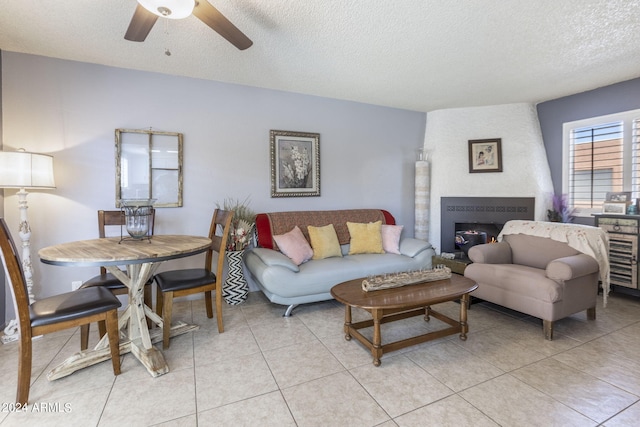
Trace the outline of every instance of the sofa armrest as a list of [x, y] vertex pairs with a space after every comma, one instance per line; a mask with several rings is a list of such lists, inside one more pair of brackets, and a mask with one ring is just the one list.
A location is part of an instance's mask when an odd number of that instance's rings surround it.
[[491, 243], [476, 245], [469, 249], [468, 256], [474, 263], [495, 264], [512, 264], [512, 254], [510, 245], [506, 242], [498, 242], [496, 243]]
[[255, 248], [251, 250], [266, 266], [279, 266], [284, 267], [294, 272], [299, 272], [299, 267], [289, 258], [285, 255], [278, 251], [272, 249], [260, 248]]
[[557, 281], [564, 281], [599, 272], [599, 266], [596, 260], [591, 256], [584, 254], [578, 254], [571, 256], [555, 259], [549, 263], [546, 268], [546, 274], [548, 278]]
[[433, 246], [428, 242], [413, 238], [405, 238], [400, 241], [399, 247], [400, 254], [413, 258], [417, 255], [423, 251], [431, 248]]

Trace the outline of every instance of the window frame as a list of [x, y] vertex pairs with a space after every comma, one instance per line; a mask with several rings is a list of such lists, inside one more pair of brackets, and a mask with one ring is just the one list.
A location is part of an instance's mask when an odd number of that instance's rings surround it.
[[[633, 194], [638, 194], [639, 189], [634, 192], [632, 188], [633, 162], [633, 148], [634, 138], [633, 127], [635, 120], [640, 120], [640, 109], [636, 109], [617, 113], [587, 118], [563, 123], [562, 172], [562, 194], [569, 194], [571, 132], [575, 129], [587, 127], [593, 127], [612, 122], [622, 122], [623, 132], [623, 191], [633, 191]], [[588, 217], [597, 213], [601, 213], [601, 208], [577, 208], [573, 216]], [[636, 155], [640, 157], [640, 152]]]

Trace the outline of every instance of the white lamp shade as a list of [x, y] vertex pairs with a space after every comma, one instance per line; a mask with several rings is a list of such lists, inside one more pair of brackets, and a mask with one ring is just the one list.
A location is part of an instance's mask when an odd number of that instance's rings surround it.
[[39, 188], [44, 189], [51, 188], [55, 188], [55, 184], [53, 170], [53, 157], [49, 155], [25, 152], [24, 151], [8, 152], [2, 151], [0, 154], [0, 188]]
[[139, 4], [149, 11], [161, 17], [172, 19], [181, 19], [190, 16], [195, 6], [195, 0], [138, 0]]

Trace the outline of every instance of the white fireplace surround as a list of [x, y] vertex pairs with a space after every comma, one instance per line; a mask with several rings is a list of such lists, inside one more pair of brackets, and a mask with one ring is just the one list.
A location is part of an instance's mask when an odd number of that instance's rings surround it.
[[[436, 252], [440, 253], [441, 231], [441, 197], [531, 197], [535, 199], [535, 210], [534, 219], [543, 221], [553, 190], [551, 176], [535, 106], [528, 104], [508, 104], [495, 106], [440, 110], [427, 113], [424, 149], [430, 153], [431, 176], [429, 241], [436, 247]], [[468, 140], [486, 138], [502, 138], [503, 172], [483, 173], [469, 173], [468, 162]]]

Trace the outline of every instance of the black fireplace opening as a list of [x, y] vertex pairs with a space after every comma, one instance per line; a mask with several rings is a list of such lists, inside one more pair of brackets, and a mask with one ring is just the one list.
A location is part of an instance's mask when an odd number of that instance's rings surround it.
[[453, 236], [456, 252], [456, 258], [468, 258], [468, 252], [471, 247], [481, 244], [496, 242], [498, 236], [504, 225], [505, 224], [491, 223], [462, 222], [460, 223], [455, 223], [455, 235]]
[[[465, 245], [468, 252], [469, 245], [462, 242], [470, 240], [477, 242], [483, 242], [486, 233], [487, 242], [497, 236], [506, 222], [510, 220], [534, 220], [535, 198], [531, 197], [441, 197], [441, 252], [453, 254], [458, 258], [465, 258]], [[477, 234], [469, 233], [460, 237], [465, 240], [458, 239], [460, 244], [456, 245], [456, 234], [475, 230]]]

